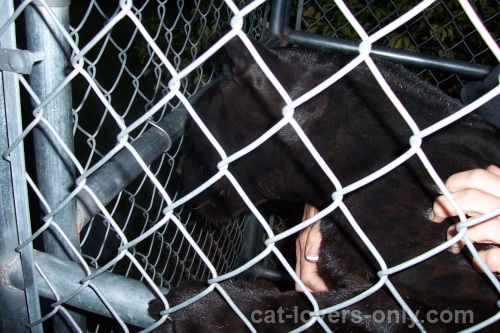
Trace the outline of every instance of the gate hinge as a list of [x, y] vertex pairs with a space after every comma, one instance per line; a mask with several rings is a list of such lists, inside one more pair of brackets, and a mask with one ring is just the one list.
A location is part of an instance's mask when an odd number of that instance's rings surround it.
[[21, 74], [31, 74], [33, 63], [40, 61], [44, 58], [44, 52], [33, 52], [22, 50], [0, 48], [0, 70], [13, 72]]

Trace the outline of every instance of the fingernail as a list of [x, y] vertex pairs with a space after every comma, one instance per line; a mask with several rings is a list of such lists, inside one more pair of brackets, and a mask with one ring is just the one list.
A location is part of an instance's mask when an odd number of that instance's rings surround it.
[[317, 262], [319, 260], [319, 256], [308, 256], [310, 255], [306, 256], [306, 259], [311, 262]]
[[311, 262], [317, 262], [319, 259], [319, 246], [312, 246], [306, 249], [306, 259]]
[[437, 217], [432, 208], [428, 210], [427, 216], [430, 221], [434, 222], [439, 223], [445, 220], [444, 219], [444, 218]]
[[443, 219], [441, 219], [437, 218], [432, 208], [427, 211], [427, 216], [430, 221], [435, 222], [442, 222]]
[[500, 175], [500, 168], [498, 166], [494, 165], [490, 165], [487, 169], [487, 171], [488, 171], [496, 175]]

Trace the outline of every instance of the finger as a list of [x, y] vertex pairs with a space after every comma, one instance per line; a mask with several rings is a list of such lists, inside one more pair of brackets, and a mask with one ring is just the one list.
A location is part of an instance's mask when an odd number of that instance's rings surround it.
[[301, 261], [301, 278], [306, 286], [311, 291], [324, 291], [328, 289], [323, 279], [318, 275], [316, 262], [319, 260], [319, 253], [322, 237], [321, 238], [320, 222], [317, 222], [308, 227], [307, 237], [305, 247], [305, 255], [304, 260]]
[[305, 257], [307, 261], [313, 262], [317, 262], [319, 258], [319, 252], [321, 244], [322, 237], [321, 236], [320, 226], [320, 222], [316, 222], [310, 226], [310, 228], [307, 237], [305, 249]]
[[[324, 282], [317, 274], [317, 267], [316, 263], [319, 258], [319, 251], [321, 240], [320, 225], [319, 221], [302, 230], [296, 240], [296, 266], [295, 270], [297, 275], [303, 282], [308, 290], [311, 291], [327, 290], [326, 284]], [[303, 220], [307, 220], [315, 215], [319, 212], [318, 209], [313, 206], [306, 204], [304, 210]], [[301, 287], [295, 282], [295, 289], [298, 291], [302, 291]]]
[[[301, 262], [301, 274], [300, 278], [308, 289], [313, 292], [320, 291], [324, 291], [328, 290], [328, 289], [324, 281], [319, 276], [317, 271], [317, 267], [316, 263], [311, 263], [305, 260]], [[301, 290], [296, 283], [296, 291], [297, 289]]]
[[467, 231], [467, 235], [471, 242], [475, 243], [496, 244], [500, 244], [500, 218], [497, 217], [486, 221], [471, 227]]
[[[305, 243], [299, 241], [300, 236], [297, 240], [296, 249], [296, 268], [295, 270], [297, 275], [302, 281], [307, 289], [312, 292], [324, 288], [324, 283], [318, 275], [316, 262], [312, 261], [308, 261], [304, 253], [306, 252], [304, 247]], [[295, 282], [295, 291], [303, 291], [301, 287]], [[303, 237], [304, 239], [307, 237]]]
[[297, 262], [299, 262], [299, 259], [302, 260], [307, 258], [307, 252], [306, 247], [307, 249], [309, 235], [311, 230], [315, 224], [314, 224], [305, 228], [301, 231], [300, 232], [296, 240], [296, 254]]
[[[300, 232], [296, 240], [296, 247], [295, 245], [296, 253], [296, 263], [295, 272], [298, 277], [302, 279], [304, 275], [303, 270], [302, 272], [303, 267], [302, 263], [306, 260], [306, 249], [305, 249], [307, 242], [309, 231], [312, 227], [308, 226]], [[304, 208], [303, 221], [306, 220], [314, 215], [315, 207], [308, 204], [306, 204]], [[295, 282], [295, 291], [302, 291], [299, 285]]]
[[[295, 272], [299, 278], [301, 278], [302, 266], [301, 264], [303, 260], [303, 252], [302, 245], [303, 245], [301, 241], [302, 233], [297, 237], [296, 242], [296, 263]], [[296, 282], [295, 284], [295, 290], [298, 291], [302, 291], [302, 290]]]
[[310, 218], [311, 218], [319, 212], [319, 210], [315, 207], [311, 205], [307, 204], [305, 204], [304, 210], [303, 217], [302, 221], [304, 221]]
[[312, 263], [316, 263], [319, 259], [319, 246], [309, 246], [306, 248], [305, 259], [308, 261]]
[[[494, 218], [474, 226], [468, 228], [467, 232], [467, 236], [472, 243], [495, 244], [500, 244], [500, 218]], [[465, 243], [462, 239], [457, 242], [450, 247], [450, 251], [455, 254], [459, 253], [465, 245]], [[452, 225], [447, 231], [447, 241], [457, 235], [456, 225]]]
[[[469, 188], [451, 194], [458, 205], [464, 212], [466, 214], [472, 217], [484, 214], [495, 209], [500, 208], [500, 197], [477, 189]], [[447, 198], [443, 195], [437, 198], [434, 202], [430, 219], [435, 222], [440, 222], [449, 217], [456, 216], [457, 213]]]
[[[296, 263], [296, 267], [295, 271], [297, 275], [302, 281], [304, 283], [303, 279], [304, 279], [305, 274], [303, 262], [306, 262], [304, 261], [302, 252], [299, 247], [296, 247], [296, 259], [297, 257]], [[295, 283], [295, 290], [299, 292], [303, 291], [301, 287], [300, 287], [298, 283]], [[310, 291], [312, 290], [306, 285], [305, 287]]]
[[[492, 272], [500, 273], [500, 248], [493, 248], [495, 249], [491, 249], [483, 251], [478, 251], [479, 255], [481, 258]], [[479, 270], [482, 271], [479, 267], [476, 261], [474, 260], [475, 263]]]
[[449, 177], [445, 184], [450, 192], [457, 192], [466, 189], [476, 189], [493, 195], [500, 196], [500, 170], [498, 167], [491, 165], [486, 170], [482, 169], [475, 169], [457, 173]]
[[[455, 174], [448, 178], [445, 185], [452, 193], [458, 193], [463, 191], [474, 190], [481, 191], [491, 195], [499, 197], [500, 195], [500, 168], [494, 165], [490, 165], [486, 170], [478, 169], [466, 171]], [[436, 201], [430, 215], [430, 219], [435, 222], [441, 222], [444, 218], [457, 215], [451, 204], [444, 196], [440, 196]], [[470, 193], [469, 194], [469, 198], [474, 196]]]
[[[463, 248], [465, 244], [463, 240], [460, 239], [457, 243], [453, 244], [450, 248], [450, 251], [455, 254], [458, 254]], [[458, 232], [456, 229], [456, 225], [453, 225], [449, 227], [447, 231], [447, 240], [449, 240], [456, 236]]]
[[[296, 266], [296, 270], [295, 271], [299, 279], [303, 280], [302, 276], [301, 275], [302, 269], [301, 260], [297, 260]], [[303, 291], [299, 284], [295, 282], [295, 290], [299, 292], [301, 292]], [[306, 287], [310, 292], [311, 290], [310, 288], [306, 286]]]
[[500, 176], [500, 168], [498, 166], [494, 165], [490, 165], [486, 170], [491, 173], [496, 174], [494, 175]]

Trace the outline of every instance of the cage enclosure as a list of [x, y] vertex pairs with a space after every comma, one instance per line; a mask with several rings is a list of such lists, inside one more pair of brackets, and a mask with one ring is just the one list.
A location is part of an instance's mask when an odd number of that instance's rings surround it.
[[[204, 88], [220, 73], [225, 56], [222, 49], [230, 38], [251, 37], [267, 47], [302, 47], [360, 54], [369, 49], [365, 56], [398, 63], [457, 99], [465, 83], [484, 79], [499, 63], [500, 2], [496, 0], [458, 1], [388, 1], [278, 0], [268, 1], [176, 0], [49, 0], [17, 1], [9, 0], [0, 2], [1, 127], [2, 221], [0, 227], [1, 279], [0, 296], [4, 306], [0, 311], [0, 332], [72, 332], [149, 331], [169, 320], [167, 313], [157, 321], [148, 314], [148, 301], [160, 299], [168, 310], [168, 292], [188, 280], [208, 281], [207, 288], [192, 301], [225, 289], [218, 283], [229, 279], [275, 283], [282, 288], [293, 288], [296, 233], [307, 225], [289, 230], [302, 219], [302, 206], [290, 205], [263, 207], [223, 223], [209, 223], [189, 202], [211, 182], [191, 193], [184, 193], [176, 170], [190, 133], [184, 133], [185, 122], [198, 116], [191, 106]], [[235, 304], [230, 304], [252, 331], [252, 320], [243, 316]], [[491, 274], [485, 283], [499, 286], [496, 277]], [[500, 92], [497, 85], [490, 93], [492, 98]], [[308, 323], [314, 325], [320, 316], [312, 316]], [[483, 325], [494, 325], [498, 314]], [[222, 168], [219, 177], [228, 177]], [[413, 320], [411, 309], [405, 309]]]

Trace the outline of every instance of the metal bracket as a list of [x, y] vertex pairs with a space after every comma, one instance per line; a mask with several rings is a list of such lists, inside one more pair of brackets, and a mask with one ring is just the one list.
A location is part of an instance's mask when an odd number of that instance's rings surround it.
[[34, 53], [29, 51], [0, 48], [0, 70], [13, 72], [21, 74], [31, 74], [33, 63], [43, 60], [44, 56], [44, 52], [36, 52]]

